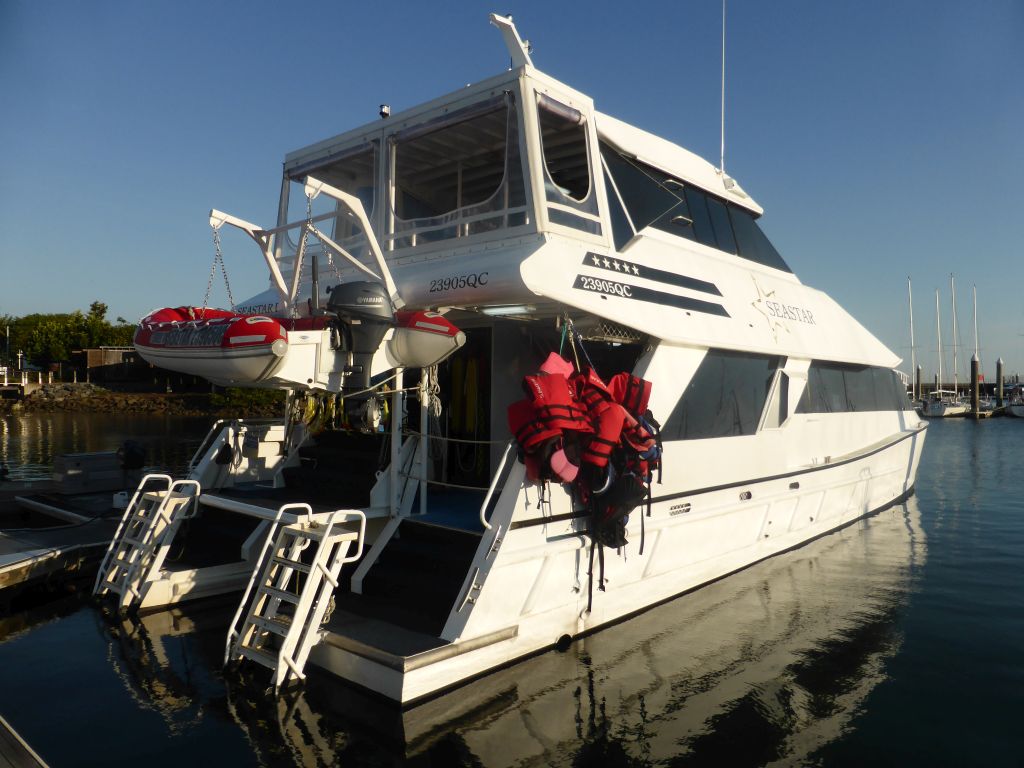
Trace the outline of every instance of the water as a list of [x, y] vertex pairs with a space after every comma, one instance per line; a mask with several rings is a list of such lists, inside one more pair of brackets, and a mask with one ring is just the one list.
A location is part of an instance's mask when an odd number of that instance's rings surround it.
[[315, 673], [300, 696], [276, 700], [262, 692], [262, 681], [226, 681], [220, 670], [226, 619], [235, 606], [214, 602], [113, 624], [77, 597], [0, 619], [0, 711], [53, 766], [225, 764], [232, 765], [610, 766], [751, 765], [1020, 765], [1018, 714], [1024, 682], [1024, 599], [1019, 568], [1024, 552], [1024, 481], [1016, 453], [1024, 423], [1010, 418], [978, 423], [960, 420], [932, 423], [915, 499], [576, 643], [564, 652], [549, 652], [405, 712]]
[[10, 480], [35, 481], [50, 479], [53, 456], [63, 453], [116, 451], [126, 439], [136, 440], [146, 449], [148, 467], [181, 474], [213, 422], [209, 417], [191, 417], [130, 413], [110, 413], [90, 414], [63, 412], [0, 415], [0, 459], [10, 467]]

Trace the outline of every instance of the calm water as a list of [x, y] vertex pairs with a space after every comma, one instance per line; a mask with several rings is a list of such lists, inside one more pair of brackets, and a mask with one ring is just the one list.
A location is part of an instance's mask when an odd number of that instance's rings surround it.
[[932, 423], [915, 499], [577, 643], [567, 651], [546, 653], [404, 713], [328, 679], [314, 676], [300, 696], [275, 701], [253, 684], [226, 683], [220, 671], [226, 616], [235, 606], [210, 603], [113, 625], [77, 599], [0, 619], [0, 711], [53, 766], [166, 765], [382, 765], [463, 766], [1022, 765], [1020, 726], [1024, 685], [1024, 472], [1019, 471], [1018, 446], [1024, 444], [1024, 421], [998, 419], [979, 424], [959, 420]]
[[145, 447], [147, 464], [151, 467], [182, 473], [212, 423], [210, 417], [188, 417], [127, 413], [82, 414], [56, 412], [0, 416], [0, 459], [9, 466], [11, 480], [47, 480], [51, 474], [53, 456], [58, 454], [117, 450], [126, 439], [133, 439]]

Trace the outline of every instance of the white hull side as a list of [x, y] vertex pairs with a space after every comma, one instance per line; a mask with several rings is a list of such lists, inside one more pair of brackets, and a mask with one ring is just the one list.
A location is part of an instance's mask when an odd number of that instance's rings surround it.
[[[595, 576], [592, 612], [586, 614], [589, 547], [584, 518], [565, 519], [571, 512], [567, 495], [555, 489], [546, 524], [537, 508], [537, 490], [531, 487], [503, 496], [491, 520], [495, 530], [486, 533], [443, 636], [454, 641], [447, 654], [380, 661], [329, 638], [312, 650], [311, 661], [357, 684], [407, 704], [554, 644], [560, 637], [586, 633], [835, 530], [906, 497], [911, 492], [924, 441], [924, 428], [910, 429], [855, 456], [740, 483], [689, 492], [655, 503], [645, 522], [645, 552], [638, 554], [642, 509], [635, 510], [628, 525], [630, 543], [624, 554], [605, 550], [606, 592], [598, 590]], [[508, 481], [516, 485], [522, 481], [522, 467], [517, 465]], [[475, 582], [474, 601], [459, 605]], [[664, 487], [655, 486], [655, 497], [666, 494]], [[739, 498], [744, 491], [752, 495], [747, 501]], [[690, 511], [679, 512], [688, 502]]]
[[924, 416], [928, 418], [942, 418], [966, 415], [970, 410], [969, 406], [958, 403], [930, 402], [925, 404], [923, 411]]

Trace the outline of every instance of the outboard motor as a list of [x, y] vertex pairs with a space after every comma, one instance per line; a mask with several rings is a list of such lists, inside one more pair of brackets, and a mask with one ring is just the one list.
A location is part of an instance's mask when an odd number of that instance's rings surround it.
[[342, 393], [364, 390], [370, 386], [371, 364], [373, 356], [379, 349], [385, 334], [395, 324], [394, 313], [389, 296], [381, 284], [367, 280], [336, 285], [330, 292], [327, 310], [338, 318], [341, 337], [341, 350], [348, 353], [348, 360], [344, 370], [345, 374]]

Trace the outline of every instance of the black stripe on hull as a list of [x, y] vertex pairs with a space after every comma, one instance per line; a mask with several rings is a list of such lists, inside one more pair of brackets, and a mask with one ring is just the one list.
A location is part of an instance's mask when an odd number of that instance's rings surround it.
[[602, 278], [597, 278], [577, 274], [573, 288], [607, 296], [613, 296], [691, 311], [728, 318], [731, 317], [723, 305], [692, 298]]
[[715, 284], [706, 281], [624, 260], [620, 258], [602, 256], [589, 251], [584, 258], [583, 265], [616, 272], [623, 275], [639, 277], [666, 284], [719, 296], [723, 295]]

